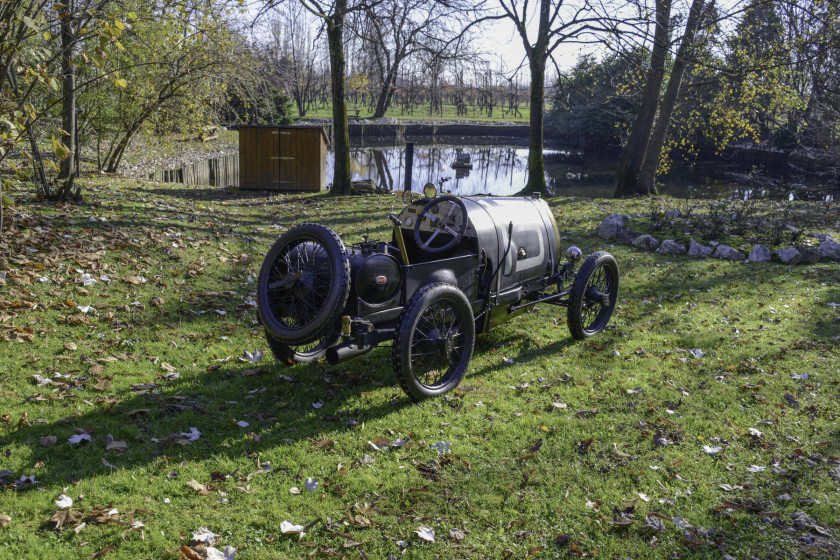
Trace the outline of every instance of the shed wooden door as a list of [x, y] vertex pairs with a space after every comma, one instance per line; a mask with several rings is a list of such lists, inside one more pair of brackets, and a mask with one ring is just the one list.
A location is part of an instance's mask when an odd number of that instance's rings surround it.
[[308, 139], [304, 135], [305, 130], [285, 130], [281, 129], [278, 136], [279, 140], [277, 155], [279, 166], [279, 174], [278, 178], [279, 182], [277, 188], [285, 190], [303, 190], [299, 167], [306, 161], [300, 159], [299, 154], [300, 145], [305, 145]]
[[280, 137], [279, 130], [271, 128], [240, 128], [240, 159], [241, 187], [256, 189], [275, 189], [282, 188], [280, 181], [280, 161], [278, 157], [280, 150]]

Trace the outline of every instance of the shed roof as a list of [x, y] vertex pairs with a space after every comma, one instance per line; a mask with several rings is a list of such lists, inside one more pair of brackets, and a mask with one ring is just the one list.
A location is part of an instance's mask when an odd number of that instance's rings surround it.
[[329, 146], [330, 142], [324, 126], [320, 125], [277, 125], [255, 124], [244, 124], [240, 125], [235, 125], [231, 127], [232, 129], [249, 128], [259, 128], [282, 129], [286, 130], [289, 129], [320, 129], [320, 130], [325, 141]]

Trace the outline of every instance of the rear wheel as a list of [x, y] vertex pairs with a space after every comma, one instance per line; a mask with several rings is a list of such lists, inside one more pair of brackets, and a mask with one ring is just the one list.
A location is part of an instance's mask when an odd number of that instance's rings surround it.
[[402, 388], [414, 401], [440, 395], [454, 389], [461, 381], [469, 366], [475, 339], [475, 321], [469, 301], [460, 290], [449, 284], [438, 283], [425, 286], [412, 297], [399, 321], [393, 352], [393, 364]]
[[574, 279], [569, 297], [568, 314], [568, 325], [573, 338], [578, 339], [588, 338], [600, 332], [606, 327], [613, 312], [616, 303], [619, 285], [619, 276], [617, 263], [613, 256], [605, 252], [597, 252], [587, 257]]
[[350, 289], [350, 265], [345, 247], [338, 235], [328, 227], [318, 224], [306, 223], [293, 228], [284, 234], [267, 253], [259, 275], [257, 290], [257, 298], [259, 318], [267, 331], [283, 343], [291, 346], [314, 343], [326, 335], [338, 321], [348, 298]]

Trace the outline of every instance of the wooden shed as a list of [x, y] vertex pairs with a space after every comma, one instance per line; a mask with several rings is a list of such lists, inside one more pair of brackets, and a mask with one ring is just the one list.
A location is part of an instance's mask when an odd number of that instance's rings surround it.
[[247, 189], [294, 191], [318, 192], [326, 187], [326, 156], [328, 139], [324, 128], [317, 126], [242, 125], [238, 127], [239, 133], [240, 168], [240, 188]]

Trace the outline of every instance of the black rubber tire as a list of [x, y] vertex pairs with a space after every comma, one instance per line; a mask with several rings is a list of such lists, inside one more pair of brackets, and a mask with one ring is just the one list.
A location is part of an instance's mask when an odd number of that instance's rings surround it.
[[[410, 398], [417, 401], [443, 394], [457, 387], [468, 369], [475, 341], [475, 320], [469, 300], [457, 287], [445, 283], [434, 283], [423, 287], [411, 298], [399, 319], [393, 351], [393, 366], [401, 386]], [[417, 368], [435, 359], [430, 357], [418, 358], [416, 351], [419, 345], [440, 345], [440, 350], [425, 352], [427, 356], [437, 355], [443, 359], [436, 365], [449, 365], [439, 378], [428, 384], [420, 379], [421, 371]], [[432, 314], [441, 307], [454, 313], [453, 320], [448, 329], [458, 329], [450, 341], [449, 330], [446, 336], [433, 338], [428, 335], [436, 331], [439, 324], [431, 319]], [[448, 318], [442, 316], [443, 328]], [[430, 326], [434, 327], [431, 332], [427, 332]], [[424, 335], [421, 341], [418, 335]]]
[[[258, 278], [257, 297], [259, 318], [266, 330], [281, 342], [292, 346], [312, 343], [324, 337], [338, 321], [345, 307], [350, 291], [350, 263], [344, 244], [333, 230], [320, 224], [305, 223], [291, 229], [278, 239], [266, 255]], [[270, 283], [278, 283], [292, 267], [290, 253], [296, 250], [297, 270], [306, 270], [308, 280], [292, 279], [289, 287], [282, 286], [269, 290]], [[307, 250], [319, 251], [318, 260], [326, 256], [327, 261], [309, 260], [308, 254], [304, 263], [300, 259], [301, 252]], [[283, 310], [281, 306], [286, 306], [287, 316], [277, 317]]]
[[[575, 276], [570, 292], [568, 310], [568, 326], [573, 338], [580, 340], [588, 338], [602, 331], [607, 326], [616, 304], [619, 286], [619, 272], [617, 262], [613, 256], [605, 252], [596, 252], [587, 257], [580, 269]], [[604, 289], [598, 292], [608, 297], [606, 304], [602, 300], [594, 304], [591, 298], [587, 298], [587, 293], [596, 287], [589, 284], [592, 279], [598, 287]]]
[[281, 341], [266, 330], [265, 335], [269, 346], [276, 360], [281, 363], [288, 366], [292, 366], [296, 364], [309, 364], [318, 362], [325, 359], [326, 351], [329, 347], [339, 343], [341, 339], [340, 334], [336, 331], [332, 331], [320, 339], [312, 343], [305, 345], [291, 346]]

